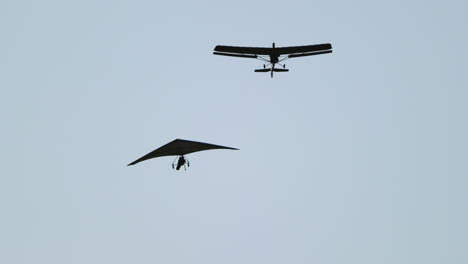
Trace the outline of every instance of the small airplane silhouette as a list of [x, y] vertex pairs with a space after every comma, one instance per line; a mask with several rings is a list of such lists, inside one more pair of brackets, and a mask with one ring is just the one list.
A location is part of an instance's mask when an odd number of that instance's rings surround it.
[[[271, 48], [261, 47], [249, 47], [227, 46], [219, 45], [215, 47], [213, 54], [216, 55], [230, 56], [235, 57], [259, 59], [268, 63], [263, 65], [263, 69], [256, 69], [255, 72], [271, 72], [271, 76], [273, 79], [273, 72], [285, 72], [289, 71], [284, 64], [279, 62], [292, 58], [316, 55], [324, 54], [332, 52], [332, 45], [328, 43], [324, 44], [309, 45], [303, 46], [298, 46], [282, 47], [276, 48], [274, 42]], [[283, 67], [284, 68], [275, 68], [275, 63]]]

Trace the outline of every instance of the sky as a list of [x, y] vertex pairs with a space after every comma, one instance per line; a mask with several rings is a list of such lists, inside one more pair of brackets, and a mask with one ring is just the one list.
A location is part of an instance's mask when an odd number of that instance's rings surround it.
[[[0, 1], [0, 90], [1, 142], [0, 161], [0, 264], [61, 263], [269, 264], [468, 263], [468, 120], [468, 74], [467, 1], [234, 1], [20, 1]], [[253, 73], [264, 63], [249, 59], [212, 56], [215, 45], [270, 46], [274, 41], [277, 47], [331, 43], [334, 53], [286, 61], [289, 73], [277, 73], [273, 79], [266, 73]], [[126, 164], [177, 138], [207, 142], [241, 149], [205, 151], [188, 155], [191, 167], [185, 171], [171, 170], [172, 157], [153, 159], [128, 168]]]

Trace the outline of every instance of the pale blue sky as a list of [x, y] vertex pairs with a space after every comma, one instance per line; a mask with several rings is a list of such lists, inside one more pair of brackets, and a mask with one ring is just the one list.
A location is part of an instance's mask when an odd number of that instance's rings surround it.
[[[211, 1], [4, 1], [0, 1], [0, 110], [2, 123], [0, 160], [0, 263], [13, 264], [113, 263], [216, 264], [283, 264], [468, 263], [468, 120], [468, 74], [468, 4], [464, 1], [237, 1], [233, 2]], [[278, 73], [273, 80], [268, 75], [252, 72], [263, 64], [254, 60], [213, 56], [212, 50], [216, 44], [233, 45], [270, 46], [273, 41], [278, 46], [333, 43], [334, 54], [288, 60], [289, 73]], [[209, 151], [188, 155], [192, 165], [188, 171], [172, 171], [172, 157], [150, 160], [129, 168], [126, 164], [177, 137], [235, 147], [241, 151]]]

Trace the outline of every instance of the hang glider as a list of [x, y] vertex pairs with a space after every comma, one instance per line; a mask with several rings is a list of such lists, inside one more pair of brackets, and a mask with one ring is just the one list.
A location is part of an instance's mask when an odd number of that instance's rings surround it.
[[[280, 63], [288, 59], [293, 58], [316, 55], [331, 53], [332, 51], [332, 45], [328, 43], [324, 44], [309, 45], [303, 46], [275, 47], [275, 43], [273, 43], [272, 48], [260, 47], [249, 47], [227, 46], [219, 45], [215, 47], [213, 54], [217, 55], [258, 59], [268, 63], [263, 65], [263, 69], [256, 69], [255, 72], [271, 72], [271, 77], [273, 77], [273, 72], [285, 72], [289, 71], [284, 64]], [[284, 68], [275, 68], [276, 63]]]
[[174, 169], [176, 161], [178, 159], [176, 169], [179, 170], [183, 165], [185, 169], [185, 164], [190, 165], [189, 161], [183, 156], [191, 153], [200, 151], [216, 149], [224, 149], [239, 150], [236, 148], [234, 148], [217, 145], [211, 144], [179, 139], [177, 139], [157, 149], [138, 159], [127, 165], [128, 166], [134, 165], [142, 161], [154, 158], [166, 156], [177, 156], [172, 165]]

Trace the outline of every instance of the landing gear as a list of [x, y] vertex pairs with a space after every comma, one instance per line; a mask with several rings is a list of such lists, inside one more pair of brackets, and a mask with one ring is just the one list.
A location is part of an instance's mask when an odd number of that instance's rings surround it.
[[[264, 64], [263, 65], [263, 69], [256, 69], [255, 72], [270, 72], [272, 79], [274, 74], [273, 72], [275, 71], [280, 72], [287, 72], [286, 65], [281, 63], [281, 62], [290, 58], [287, 56], [280, 58], [281, 55], [276, 57], [272, 57], [270, 56], [269, 58], [261, 56], [257, 56], [257, 59], [262, 61], [266, 63]], [[278, 68], [275, 68], [275, 65], [279, 65]], [[279, 68], [282, 66], [283, 69]]]

